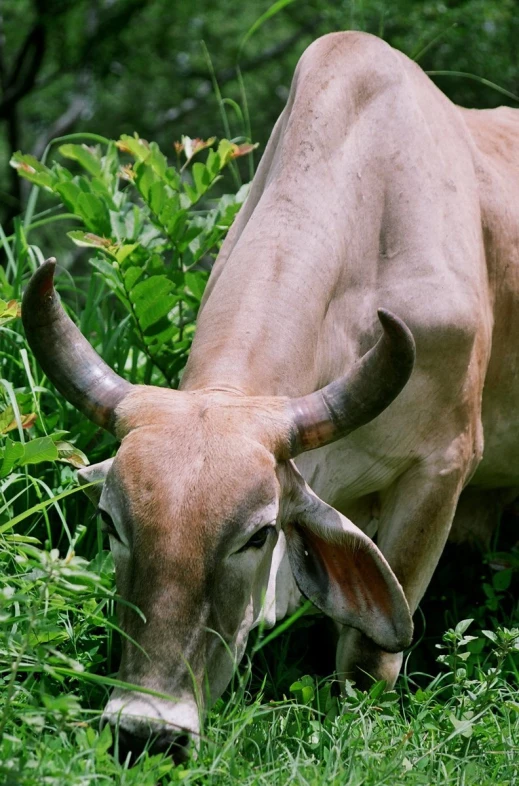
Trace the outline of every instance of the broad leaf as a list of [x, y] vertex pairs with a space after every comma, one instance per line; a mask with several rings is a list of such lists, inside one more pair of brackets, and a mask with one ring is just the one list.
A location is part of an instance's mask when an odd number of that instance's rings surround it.
[[58, 450], [51, 437], [45, 436], [46, 437], [37, 438], [25, 443], [23, 456], [19, 463], [21, 467], [28, 464], [36, 464], [45, 461], [54, 461], [58, 459]]
[[0, 466], [0, 477], [3, 478], [9, 474], [18, 463], [24, 454], [24, 445], [19, 442], [14, 442], [7, 438], [6, 438], [4, 446], [0, 450], [1, 461]]
[[9, 164], [18, 171], [20, 175], [36, 185], [44, 188], [51, 191], [56, 182], [56, 176], [49, 168], [42, 164], [32, 155], [25, 155], [20, 152], [16, 152], [12, 157]]
[[66, 144], [59, 147], [60, 154], [65, 157], [76, 161], [88, 172], [95, 177], [101, 177], [102, 171], [100, 156], [95, 148], [91, 148], [85, 145]]

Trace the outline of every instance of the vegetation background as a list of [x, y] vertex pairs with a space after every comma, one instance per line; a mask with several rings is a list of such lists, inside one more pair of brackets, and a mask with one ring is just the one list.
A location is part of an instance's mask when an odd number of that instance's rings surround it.
[[515, 0], [454, 0], [443, 2], [320, 0], [234, 3], [229, 0], [192, 0], [174, 5], [166, 0], [2, 0], [0, 7], [0, 243], [5, 262], [0, 281], [0, 784], [188, 783], [343, 784], [517, 783], [519, 779], [519, 683], [517, 584], [519, 561], [516, 507], [509, 506], [496, 537], [485, 555], [464, 547], [450, 547], [416, 618], [417, 642], [409, 654], [397, 692], [385, 692], [381, 683], [364, 695], [350, 685], [340, 702], [334, 694], [324, 622], [312, 616], [302, 616], [281, 633], [254, 635], [241, 674], [208, 718], [197, 760], [176, 768], [163, 757], [143, 757], [133, 769], [111, 757], [109, 731], [99, 734], [97, 719], [117, 671], [118, 639], [112, 562], [93, 512], [76, 492], [75, 467], [113, 455], [116, 442], [69, 408], [50, 385], [29, 352], [19, 318], [19, 299], [30, 273], [46, 256], [57, 255], [61, 268], [57, 286], [70, 313], [106, 361], [132, 381], [176, 385], [189, 349], [196, 314], [211, 262], [241, 202], [274, 123], [286, 100], [299, 54], [319, 35], [346, 28], [376, 33], [420, 63], [452, 100], [469, 107], [519, 106], [519, 17]]

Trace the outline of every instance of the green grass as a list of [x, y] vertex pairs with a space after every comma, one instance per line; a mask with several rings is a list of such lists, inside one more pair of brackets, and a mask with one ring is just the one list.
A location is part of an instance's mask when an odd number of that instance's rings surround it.
[[[335, 697], [330, 680], [318, 682], [307, 675], [293, 684], [290, 699], [266, 701], [260, 686], [255, 687], [250, 662], [235, 680], [235, 685], [211, 712], [203, 730], [196, 756], [189, 763], [176, 767], [165, 757], [143, 755], [133, 768], [118, 764], [108, 751], [112, 739], [107, 727], [100, 735], [97, 730], [98, 709], [87, 710], [86, 704], [102, 704], [103, 693], [90, 692], [91, 682], [80, 675], [68, 680], [69, 693], [59, 681], [60, 675], [73, 673], [74, 663], [70, 661], [68, 667], [36, 661], [24, 687], [19, 684], [12, 699], [12, 717], [3, 733], [1, 769], [5, 784], [92, 784], [103, 782], [144, 786], [158, 783], [223, 784], [363, 784], [514, 784], [519, 774], [519, 704], [513, 687], [508, 683], [501, 666], [511, 643], [503, 633], [488, 658], [469, 678], [465, 669], [465, 624], [445, 636], [446, 656], [452, 667], [428, 682], [427, 687], [411, 690], [403, 680], [398, 691], [385, 692], [383, 683], [376, 683], [369, 693], [362, 693], [349, 684], [343, 697]], [[67, 605], [61, 610], [77, 633], [76, 644], [82, 651], [80, 658], [85, 663], [85, 652], [97, 638], [94, 609], [90, 614]], [[20, 661], [19, 668], [27, 669], [29, 664]], [[290, 666], [280, 661], [280, 670]], [[50, 678], [44, 689], [45, 674]]]

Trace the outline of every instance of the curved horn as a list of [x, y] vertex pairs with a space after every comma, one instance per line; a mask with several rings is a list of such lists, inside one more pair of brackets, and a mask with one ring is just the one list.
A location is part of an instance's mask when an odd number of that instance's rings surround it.
[[387, 310], [379, 309], [377, 314], [385, 332], [375, 346], [356, 362], [350, 372], [314, 393], [291, 400], [290, 404], [294, 433], [290, 452], [292, 457], [302, 452], [317, 448], [344, 437], [356, 429], [372, 420], [388, 407], [405, 386], [413, 369], [415, 358], [415, 344], [412, 334], [404, 322]]
[[117, 406], [132, 389], [132, 385], [117, 375], [97, 354], [73, 322], [66, 314], [55, 291], [53, 282], [56, 260], [51, 258], [38, 268], [30, 280], [22, 300], [22, 319], [29, 345], [46, 375], [66, 399], [95, 423], [110, 431], [115, 430], [114, 413]]

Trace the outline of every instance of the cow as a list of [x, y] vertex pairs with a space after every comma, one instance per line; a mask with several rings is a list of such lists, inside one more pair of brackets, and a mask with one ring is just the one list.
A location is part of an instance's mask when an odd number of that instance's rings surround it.
[[136, 690], [113, 690], [103, 718], [119, 730], [120, 752], [169, 751], [181, 759], [199, 732], [202, 713], [225, 690], [255, 625], [271, 625], [296, 609], [304, 595], [337, 624], [337, 673], [363, 686], [378, 678], [393, 686], [412, 635], [412, 616], [429, 582], [453, 526], [470, 534], [471, 510], [485, 526], [495, 514], [495, 496], [519, 485], [519, 344], [519, 112], [506, 108], [476, 112], [453, 105], [414, 62], [375, 36], [347, 31], [315, 40], [299, 60], [287, 105], [275, 126], [250, 190], [213, 266], [198, 318], [196, 335], [179, 390], [129, 385], [102, 361], [63, 310], [53, 287], [54, 260], [36, 270], [23, 299], [23, 319], [28, 340], [43, 369], [66, 399], [121, 441], [116, 457], [80, 472], [100, 511], [115, 560], [117, 591], [128, 603], [118, 609], [125, 634], [119, 677], [127, 683], [172, 697], [168, 700]]

